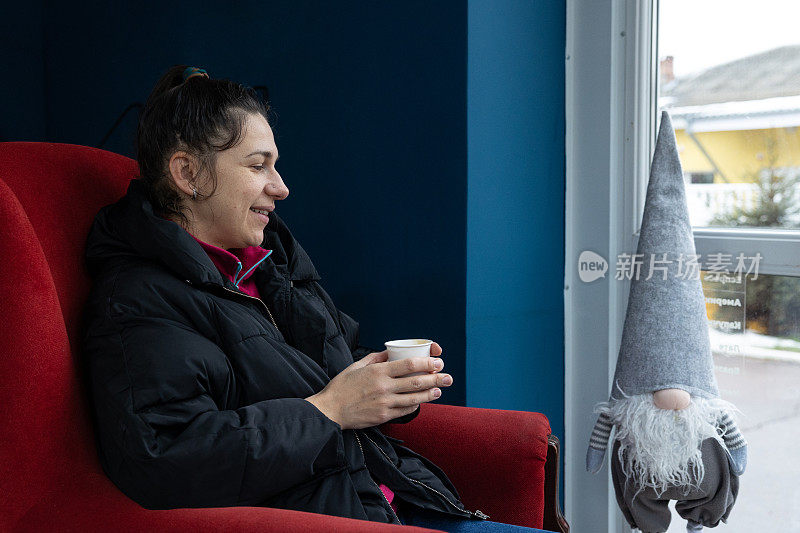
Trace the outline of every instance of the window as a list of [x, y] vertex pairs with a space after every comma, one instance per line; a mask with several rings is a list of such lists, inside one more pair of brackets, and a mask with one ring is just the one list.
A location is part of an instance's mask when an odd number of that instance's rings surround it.
[[800, 15], [800, 7], [793, 2], [770, 0], [758, 3], [730, 1], [723, 5], [720, 1], [660, 0], [659, 5], [658, 41], [659, 59], [658, 108], [669, 111], [674, 126], [684, 170], [693, 178], [686, 188], [693, 226], [800, 228], [800, 182], [797, 171], [800, 159], [800, 44], [795, 22]]
[[689, 184], [713, 184], [714, 176], [714, 172], [689, 172], [685, 174], [690, 178], [687, 180]]
[[[792, 436], [800, 430], [800, 390], [796, 385], [800, 377], [800, 267], [795, 266], [800, 253], [800, 137], [800, 41], [795, 22], [800, 16], [800, 7], [793, 2], [772, 0], [756, 2], [693, 0], [660, 0], [657, 7], [658, 75], [657, 113], [666, 109], [672, 119], [686, 181], [687, 201], [699, 254], [757, 252], [765, 259], [757, 276], [715, 276], [703, 271], [703, 283], [715, 369], [721, 396], [741, 409], [739, 426], [749, 443], [749, 462], [729, 524], [720, 524], [719, 531], [752, 531], [768, 524], [785, 528], [800, 527], [794, 508], [793, 488], [800, 473]], [[670, 532], [685, 531], [685, 523], [674, 510]]]

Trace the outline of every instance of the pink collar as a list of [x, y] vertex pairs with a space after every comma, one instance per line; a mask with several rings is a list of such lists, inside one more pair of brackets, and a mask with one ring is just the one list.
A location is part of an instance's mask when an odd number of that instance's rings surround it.
[[258, 265], [266, 259], [272, 252], [272, 250], [267, 250], [258, 246], [251, 246], [244, 248], [234, 248], [229, 251], [204, 242], [191, 235], [204, 249], [214, 264], [220, 271], [224, 275], [238, 288], [240, 283], [250, 277], [253, 273]]
[[[240, 283], [250, 277], [258, 265], [266, 259], [273, 251], [264, 249], [259, 246], [252, 246], [244, 248], [235, 248], [229, 251], [204, 242], [190, 233], [188, 234], [200, 244], [219, 271], [229, 279], [238, 289]], [[162, 219], [171, 221], [168, 217], [161, 216]]]

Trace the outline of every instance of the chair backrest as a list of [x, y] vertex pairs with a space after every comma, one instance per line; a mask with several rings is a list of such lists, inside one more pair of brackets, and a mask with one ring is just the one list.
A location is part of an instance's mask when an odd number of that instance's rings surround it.
[[3, 274], [0, 278], [0, 502], [0, 530], [8, 530], [23, 514], [49, 491], [64, 487], [80, 471], [100, 472], [87, 402], [88, 395], [80, 375], [81, 318], [90, 283], [84, 260], [86, 238], [94, 217], [102, 206], [112, 203], [122, 196], [138, 169], [135, 160], [101, 150], [77, 145], [27, 142], [0, 143], [0, 258]]

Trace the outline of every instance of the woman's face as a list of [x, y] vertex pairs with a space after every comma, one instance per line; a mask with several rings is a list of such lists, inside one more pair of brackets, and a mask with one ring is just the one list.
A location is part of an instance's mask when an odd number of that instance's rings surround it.
[[[260, 245], [263, 240], [263, 231], [269, 220], [268, 216], [254, 212], [254, 208], [270, 213], [275, 207], [275, 201], [287, 198], [289, 191], [275, 167], [278, 155], [273, 133], [266, 119], [259, 114], [247, 115], [243, 139], [238, 145], [218, 153], [216, 163], [217, 187], [213, 195], [200, 201], [187, 200], [193, 211], [187, 213], [190, 223], [190, 232], [200, 240], [224, 249], [241, 248]], [[200, 179], [195, 182], [199, 195], [207, 195], [211, 189], [211, 181]]]

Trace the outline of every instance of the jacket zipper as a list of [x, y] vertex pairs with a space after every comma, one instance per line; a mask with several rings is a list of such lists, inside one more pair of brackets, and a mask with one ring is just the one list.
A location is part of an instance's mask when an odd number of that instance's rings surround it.
[[[372, 479], [368, 469], [368, 474], [370, 478], [376, 486], [381, 494], [382, 494], [394, 516], [398, 521], [398, 522], [402, 523], [392, 507], [391, 508], [391, 504], [385, 494], [380, 488], [378, 484]], [[354, 431], [357, 441], [363, 457], [366, 457], [363, 451], [363, 448], [361, 444], [360, 440], [356, 431]]]
[[[422, 482], [415, 479], [411, 478], [401, 471], [400, 472], [402, 475], [411, 481], [419, 484], [438, 494], [460, 512], [463, 513], [467, 513], [468, 515], [477, 517], [484, 520], [488, 519], [490, 516], [479, 510], [473, 511], [462, 509], [455, 504], [446, 496], [436, 489], [429, 486]], [[365, 437], [391, 462], [392, 462], [391, 458], [365, 433]], [[356, 437], [358, 438], [357, 432]], [[359, 445], [360, 447], [360, 440]], [[363, 455], [363, 448], [362, 453]]]
[[221, 287], [226, 291], [231, 293], [251, 299], [259, 302], [264, 307], [268, 314], [271, 321], [277, 330], [280, 331], [269, 309], [265, 303], [259, 298], [254, 297], [241, 292], [234, 291], [222, 285]]

